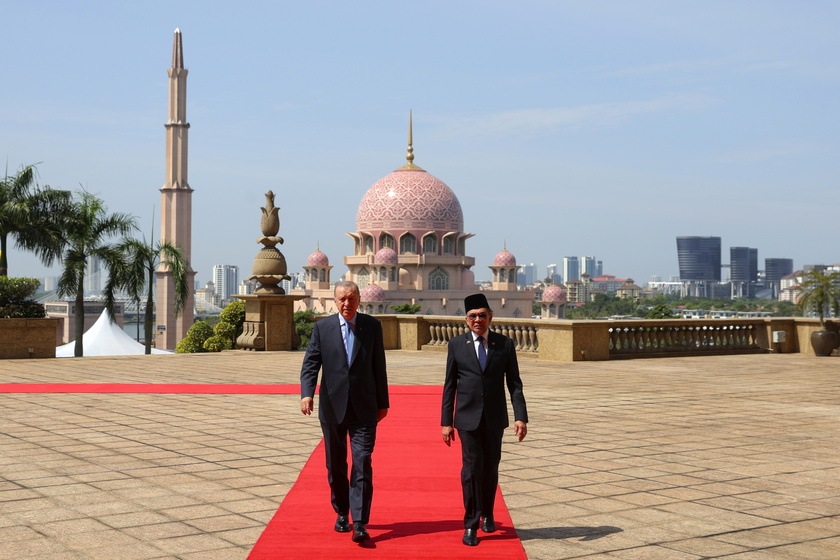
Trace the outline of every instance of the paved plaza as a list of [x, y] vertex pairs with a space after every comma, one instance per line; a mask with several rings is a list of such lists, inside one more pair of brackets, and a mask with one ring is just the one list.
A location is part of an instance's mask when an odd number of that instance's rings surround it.
[[[840, 358], [778, 354], [569, 363], [521, 360], [530, 420], [527, 440], [516, 444], [508, 433], [503, 457], [501, 487], [529, 559], [691, 560], [713, 558], [737, 560], [840, 559]], [[5, 393], [0, 398], [0, 559], [39, 560], [120, 559], [244, 560], [321, 437], [317, 420], [300, 415], [297, 395]], [[219, 354], [0, 361], [0, 383], [177, 383], [254, 384], [297, 383], [303, 353], [229, 351]], [[391, 384], [441, 385], [445, 353], [390, 351], [387, 355]], [[443, 445], [437, 430], [429, 434], [429, 445]]]

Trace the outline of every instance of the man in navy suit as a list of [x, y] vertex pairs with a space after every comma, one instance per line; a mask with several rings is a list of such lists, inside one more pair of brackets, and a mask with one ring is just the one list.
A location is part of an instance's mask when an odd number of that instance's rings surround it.
[[493, 510], [498, 482], [498, 469], [501, 457], [502, 436], [509, 423], [505, 392], [507, 386], [514, 412], [514, 429], [519, 442], [526, 436], [528, 419], [514, 343], [510, 338], [489, 330], [492, 319], [492, 312], [484, 294], [475, 294], [465, 298], [466, 323], [470, 331], [449, 341], [442, 401], [442, 439], [448, 447], [455, 438], [455, 427], [461, 440], [462, 456], [461, 480], [465, 512], [464, 518], [465, 530], [462, 542], [469, 547], [478, 545], [477, 532], [480, 523], [483, 532], [492, 534], [496, 529]]
[[[359, 288], [354, 282], [345, 281], [337, 284], [334, 295], [338, 313], [316, 322], [303, 362], [301, 372], [301, 412], [306, 415], [311, 415], [319, 370], [323, 370], [319, 392], [319, 417], [325, 441], [326, 459], [332, 506], [338, 516], [334, 528], [338, 532], [352, 532], [351, 538], [355, 542], [362, 542], [370, 538], [366, 528], [369, 518], [373, 491], [371, 458], [375, 442], [377, 424], [388, 414], [389, 400], [383, 339], [381, 324], [376, 318], [356, 312], [360, 301]], [[347, 448], [348, 435], [352, 457], [352, 467], [348, 481]], [[352, 530], [347, 515], [352, 517], [353, 525]]]

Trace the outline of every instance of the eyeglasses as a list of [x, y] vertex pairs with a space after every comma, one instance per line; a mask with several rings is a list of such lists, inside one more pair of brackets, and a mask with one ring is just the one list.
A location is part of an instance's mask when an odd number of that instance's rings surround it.
[[476, 313], [468, 314], [467, 317], [469, 320], [473, 321], [477, 319], [486, 319], [488, 315], [486, 314], [488, 313]]

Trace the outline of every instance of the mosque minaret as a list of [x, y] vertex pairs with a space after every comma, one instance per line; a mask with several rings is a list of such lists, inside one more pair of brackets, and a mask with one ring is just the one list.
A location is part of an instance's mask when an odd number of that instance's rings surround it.
[[[165, 125], [166, 139], [165, 183], [161, 190], [161, 242], [169, 242], [183, 250], [187, 263], [191, 262], [191, 240], [192, 190], [188, 182], [188, 131], [190, 126], [186, 119], [186, 91], [188, 70], [184, 68], [181, 30], [175, 29], [174, 36], [172, 67], [168, 69], [169, 83], [169, 96], [168, 119]], [[178, 342], [183, 339], [194, 320], [194, 292], [195, 272], [188, 265], [187, 282], [190, 291], [182, 313], [175, 318], [175, 286], [172, 273], [162, 265], [156, 272], [156, 347], [174, 350]]]

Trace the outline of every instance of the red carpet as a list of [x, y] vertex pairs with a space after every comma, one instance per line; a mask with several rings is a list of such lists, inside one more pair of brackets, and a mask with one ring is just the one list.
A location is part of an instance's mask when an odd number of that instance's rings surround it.
[[349, 533], [338, 533], [333, 530], [335, 515], [330, 505], [323, 446], [323, 442], [317, 447], [249, 556], [248, 560], [305, 559], [359, 559], [382, 558], [406, 560], [461, 559], [526, 559], [525, 553], [513, 527], [500, 491], [496, 503], [497, 532], [490, 535], [479, 532], [479, 547], [466, 547], [461, 542], [463, 531], [463, 511], [460, 484], [460, 449], [457, 444], [450, 448], [445, 446], [440, 437], [440, 387], [391, 387], [391, 411], [379, 426], [374, 457], [374, 494], [371, 518], [368, 529], [372, 539], [360, 545], [352, 542]]
[[151, 394], [298, 394], [300, 390], [300, 385], [260, 385], [238, 384], [123, 384], [99, 383], [79, 384], [42, 383], [13, 383], [9, 384], [0, 384], [0, 393], [128, 393]]

